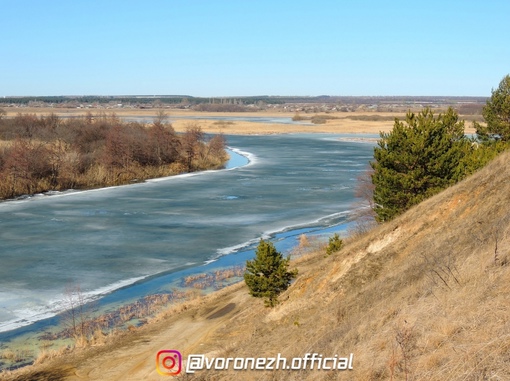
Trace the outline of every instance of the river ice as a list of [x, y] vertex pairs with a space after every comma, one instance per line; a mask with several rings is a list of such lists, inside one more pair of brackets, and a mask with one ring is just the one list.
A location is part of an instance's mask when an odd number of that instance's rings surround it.
[[0, 333], [52, 315], [60, 310], [66, 287], [78, 285], [90, 297], [99, 296], [144, 279], [207, 263], [227, 254], [233, 255], [261, 238], [292, 229], [306, 232], [311, 229], [326, 228], [343, 223], [354, 200], [353, 191], [357, 175], [366, 168], [373, 152], [373, 144], [337, 140], [337, 135], [298, 134], [263, 136], [227, 136], [227, 144], [238, 152], [244, 152], [251, 162], [235, 155], [229, 169], [153, 180], [133, 185], [32, 197], [0, 204]]

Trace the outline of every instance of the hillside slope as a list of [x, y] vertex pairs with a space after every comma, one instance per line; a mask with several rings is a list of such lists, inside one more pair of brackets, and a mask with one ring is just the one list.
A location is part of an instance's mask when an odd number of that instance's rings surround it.
[[296, 281], [281, 297], [282, 303], [272, 310], [266, 309], [261, 301], [248, 296], [244, 284], [236, 285], [173, 314], [163, 321], [141, 329], [106, 346], [77, 354], [22, 373], [9, 379], [72, 380], [157, 380], [166, 378], [156, 372], [154, 360], [160, 349], [178, 349], [185, 359], [190, 353], [204, 354], [208, 357], [275, 357], [279, 353], [288, 359], [315, 352], [326, 357], [354, 355], [353, 370], [205, 370], [190, 374], [181, 373], [181, 380], [237, 379], [278, 380], [510, 380], [510, 195], [510, 153], [505, 153], [480, 172], [451, 188], [415, 207], [395, 220], [381, 226], [360, 239], [348, 243], [340, 252], [326, 258], [322, 252], [309, 255], [295, 262], [300, 272]]
[[380, 227], [362, 239], [347, 246], [338, 254], [324, 259], [320, 257], [313, 259], [284, 297], [286, 301], [273, 311], [265, 312], [260, 308], [237, 318], [211, 341], [210, 349], [226, 346], [229, 356], [273, 356], [279, 352], [288, 357], [301, 357], [312, 351], [328, 356], [354, 354], [354, 370], [339, 374], [329, 371], [273, 371], [274, 379], [327, 379], [336, 378], [348, 380], [393, 379], [438, 380], [510, 380], [510, 207], [510, 153], [505, 153], [479, 173], [419, 205], [395, 220]]

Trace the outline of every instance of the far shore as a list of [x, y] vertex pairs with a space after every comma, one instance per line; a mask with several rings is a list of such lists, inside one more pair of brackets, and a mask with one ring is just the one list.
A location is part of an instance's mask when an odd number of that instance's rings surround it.
[[[172, 109], [163, 109], [175, 130], [182, 133], [190, 124], [197, 123], [205, 133], [232, 135], [305, 133], [356, 134], [377, 134], [391, 131], [393, 127], [395, 118], [404, 119], [406, 113], [398, 112], [339, 112], [324, 114], [335, 119], [328, 119], [324, 124], [312, 124], [309, 120], [288, 124], [252, 122], [246, 121], [234, 121], [230, 123], [221, 123], [218, 118], [224, 117], [226, 122], [231, 117], [274, 117], [293, 118], [297, 113], [270, 111], [238, 112], [201, 112], [192, 110]], [[24, 108], [3, 108], [7, 113], [7, 117], [12, 117], [20, 113], [27, 113], [39, 115], [55, 114], [62, 117], [83, 116], [89, 113], [96, 114], [100, 113], [115, 114], [120, 117], [132, 117], [155, 118], [160, 110], [156, 109], [126, 109], [122, 108], [100, 109], [33, 108], [28, 107]], [[470, 134], [475, 132], [471, 122], [466, 121], [465, 132]], [[312, 114], [303, 113], [299, 116], [306, 118], [312, 118]], [[460, 119], [469, 119], [469, 117], [460, 115]], [[176, 120], [172, 120], [172, 116], [180, 117]], [[204, 119], [193, 119], [199, 117]], [[191, 119], [186, 119], [187, 115]]]

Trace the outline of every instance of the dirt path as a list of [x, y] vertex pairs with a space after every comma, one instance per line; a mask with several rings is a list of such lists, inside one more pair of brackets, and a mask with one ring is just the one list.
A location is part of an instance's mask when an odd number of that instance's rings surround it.
[[117, 348], [105, 356], [95, 356], [78, 366], [74, 375], [67, 380], [110, 380], [114, 381], [121, 380], [141, 380], [156, 379], [160, 377], [156, 370], [155, 363], [156, 354], [162, 349], [170, 349], [187, 350], [189, 346], [196, 346], [201, 340], [214, 327], [206, 326], [203, 321], [197, 322], [190, 318], [178, 320], [175, 324], [171, 324], [167, 329], [161, 331], [159, 335], [145, 336]]

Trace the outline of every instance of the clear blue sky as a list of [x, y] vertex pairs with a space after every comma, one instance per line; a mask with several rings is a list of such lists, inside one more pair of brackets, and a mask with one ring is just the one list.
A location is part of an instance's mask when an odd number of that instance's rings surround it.
[[450, 95], [487, 96], [510, 71], [510, 0], [433, 0], [429, 1], [397, 0], [306, 0], [135, 0], [0, 0], [0, 96], [19, 95], [148, 95], [181, 94], [198, 96], [287, 95]]

